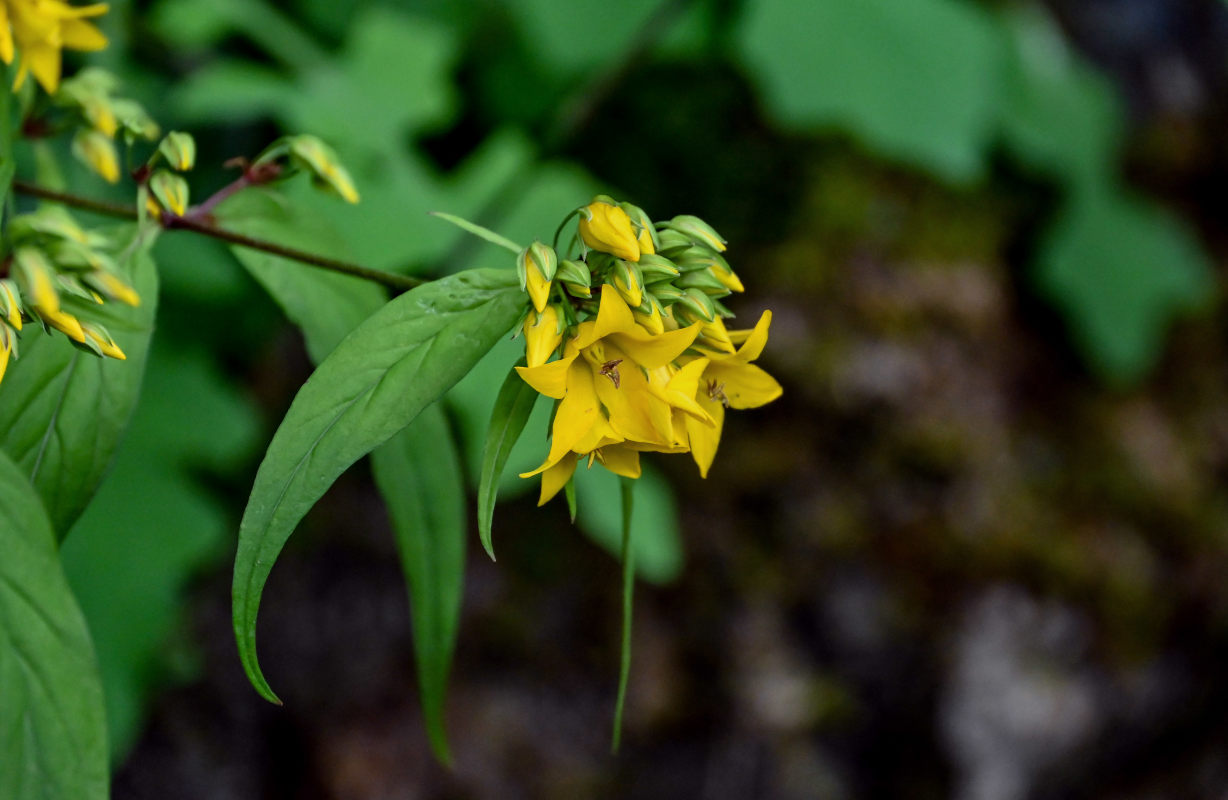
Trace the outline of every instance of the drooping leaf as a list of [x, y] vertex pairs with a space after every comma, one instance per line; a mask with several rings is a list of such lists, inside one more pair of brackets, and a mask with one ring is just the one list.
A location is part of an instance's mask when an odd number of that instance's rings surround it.
[[[654, 583], [663, 584], [674, 580], [682, 570], [683, 552], [675, 503], [667, 481], [646, 462], [641, 477], [637, 481], [634, 523], [636, 534], [634, 542], [636, 570], [640, 578]], [[578, 512], [577, 523], [582, 532], [616, 557], [621, 549], [621, 514], [619, 482], [617, 476], [600, 467], [584, 468], [582, 464], [575, 472]]]
[[[318, 364], [352, 330], [385, 302], [387, 294], [383, 288], [369, 281], [343, 274], [312, 268], [275, 255], [235, 245], [232, 252], [304, 333], [309, 356]], [[268, 191], [249, 189], [234, 196], [221, 205], [217, 212], [219, 223], [227, 229], [273, 242], [292, 243], [297, 247], [325, 256], [343, 257], [346, 249], [326, 221], [308, 211], [290, 206], [284, 199]]]
[[508, 459], [534, 408], [539, 394], [521, 378], [513, 368], [508, 374], [496, 397], [484, 445], [478, 495], [478, 518], [480, 539], [491, 559], [495, 559], [492, 540], [492, 525], [494, 508], [501, 476]]
[[[259, 426], [255, 407], [235, 386], [231, 386], [202, 349], [168, 345], [162, 336], [151, 351], [146, 385], [109, 477], [73, 528], [61, 551], [65, 572], [88, 623], [103, 683], [112, 760], [118, 763], [134, 743], [153, 692], [162, 684], [151, 676], [191, 677], [167, 670], [166, 643], [186, 617], [187, 588], [201, 570], [229, 557], [233, 521], [223, 502], [211, 494], [196, 473], [202, 468], [232, 476], [258, 441]], [[208, 424], [184, 424], [185, 415]]]
[[34, 491], [19, 468], [7, 456], [0, 454], [0, 601], [0, 796], [17, 800], [105, 800], [108, 792], [107, 745], [102, 691], [86, 624], [61, 570], [53, 529]]
[[1211, 268], [1196, 240], [1174, 217], [1148, 202], [1134, 199], [1113, 186], [1077, 193], [1043, 241], [1034, 275], [1040, 290], [1064, 313], [1075, 342], [1093, 367], [1107, 380], [1123, 386], [1141, 379], [1158, 359], [1168, 327], [1177, 318], [1209, 302], [1214, 285]]
[[433, 751], [442, 763], [450, 760], [443, 715], [447, 684], [458, 631], [463, 583], [466, 527], [464, 481], [456, 446], [441, 404], [435, 403], [428, 407], [406, 428], [372, 452], [372, 468], [378, 488], [387, 503], [409, 591], [416, 661], [425, 722]]
[[301, 518], [346, 468], [412, 422], [418, 414], [450, 388], [519, 319], [527, 303], [512, 271], [474, 270], [426, 284], [392, 300], [356, 329], [330, 354], [301, 389], [273, 439], [258, 472], [240, 530], [233, 589], [233, 617], [240, 655], [250, 679], [263, 696], [277, 702], [257, 664], [254, 626], [264, 584], [279, 552]]
[[747, 16], [742, 27], [742, 50], [762, 85], [770, 108], [783, 120], [794, 125], [829, 126], [854, 134], [873, 150], [929, 170], [949, 180], [968, 181], [981, 172], [984, 151], [995, 132], [1002, 66], [1001, 43], [985, 13], [973, 4], [954, 0], [826, 0], [801, 4], [787, 0], [762, 0], [747, 4]]
[[0, 448], [12, 458], [38, 489], [58, 537], [63, 538], [93, 495], [106, 472], [138, 398], [158, 297], [156, 267], [146, 251], [139, 248], [122, 266], [141, 297], [141, 305], [134, 309], [115, 302], [99, 308], [97, 315], [106, 314], [106, 326], [127, 356], [126, 361], [99, 358], [76, 349], [61, 334], [46, 335], [34, 325], [25, 326], [21, 340], [21, 357], [11, 364], [0, 390]]

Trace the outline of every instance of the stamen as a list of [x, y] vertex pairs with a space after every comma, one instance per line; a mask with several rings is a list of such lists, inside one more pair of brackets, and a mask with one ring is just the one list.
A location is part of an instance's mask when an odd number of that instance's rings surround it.
[[609, 378], [617, 390], [620, 386], [620, 375], [617, 367], [624, 360], [620, 358], [605, 362], [600, 369], [600, 374]]
[[729, 401], [724, 391], [725, 383], [717, 384], [716, 379], [708, 380], [707, 387], [707, 391], [710, 398], [715, 400], [719, 400], [725, 408], [729, 408]]

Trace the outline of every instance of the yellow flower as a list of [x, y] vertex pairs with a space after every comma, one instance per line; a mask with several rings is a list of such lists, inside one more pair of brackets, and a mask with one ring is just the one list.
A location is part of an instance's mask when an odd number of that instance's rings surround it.
[[547, 362], [562, 341], [562, 329], [557, 308], [553, 305], [547, 305], [542, 312], [529, 311], [523, 326], [526, 342], [526, 361], [529, 368], [541, 366]]
[[705, 353], [702, 360], [706, 361], [695, 397], [699, 405], [709, 414], [715, 425], [710, 427], [702, 424], [690, 416], [686, 420], [686, 430], [691, 452], [703, 478], [707, 475], [718, 447], [726, 408], [743, 409], [761, 406], [778, 398], [783, 393], [779, 383], [765, 371], [751, 363], [758, 358], [766, 344], [772, 316], [771, 311], [765, 311], [753, 330], [731, 332], [728, 338], [742, 341], [741, 346], [733, 353]]
[[639, 260], [641, 252], [640, 245], [632, 228], [631, 220], [625, 211], [618, 207], [602, 201], [596, 201], [581, 209], [578, 227], [579, 233], [585, 244], [594, 250], [612, 254], [619, 258], [634, 262]]
[[[575, 336], [567, 342], [563, 358], [537, 367], [517, 367], [522, 378], [542, 394], [560, 401], [555, 415], [550, 450], [542, 466], [520, 477], [543, 474], [540, 504], [549, 500], [567, 481], [575, 467], [576, 456], [593, 454], [614, 471], [638, 469], [638, 449], [674, 449], [678, 446], [669, 438], [673, 427], [671, 405], [649, 386], [650, 374], [674, 361], [696, 340], [698, 325], [654, 335], [636, 323], [630, 309], [615, 291], [604, 290], [596, 318], [580, 323]], [[627, 441], [626, 448], [607, 448]]]
[[14, 44], [20, 52], [20, 61], [14, 88], [20, 88], [29, 72], [48, 93], [54, 93], [58, 87], [61, 74], [61, 50], [65, 48], [74, 50], [91, 51], [104, 48], [107, 43], [105, 36], [85, 18], [100, 16], [107, 11], [107, 4], [95, 4], [84, 6], [73, 6], [61, 0], [0, 0], [0, 59], [10, 65], [14, 58]]

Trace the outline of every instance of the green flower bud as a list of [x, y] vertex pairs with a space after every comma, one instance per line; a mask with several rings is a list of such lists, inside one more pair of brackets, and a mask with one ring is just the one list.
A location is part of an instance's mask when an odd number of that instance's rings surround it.
[[111, 103], [111, 109], [128, 139], [140, 138], [148, 141], [152, 141], [157, 138], [160, 132], [160, 128], [139, 103], [128, 99], [113, 99]]
[[557, 270], [558, 260], [556, 253], [551, 247], [539, 241], [534, 241], [528, 248], [530, 260], [546, 281], [553, 280]]
[[712, 274], [711, 270], [694, 270], [684, 274], [673, 283], [681, 289], [699, 289], [711, 297], [720, 297], [727, 296], [731, 291]]
[[549, 297], [551, 282], [557, 268], [557, 258], [553, 249], [536, 240], [531, 246], [523, 249], [517, 258], [517, 271], [522, 287], [530, 296], [534, 309], [540, 313], [544, 311]]
[[120, 169], [118, 155], [111, 137], [96, 129], [79, 130], [72, 140], [72, 153], [80, 161], [109, 183], [117, 183], [120, 176]]
[[650, 285], [647, 289], [653, 296], [663, 307], [671, 305], [683, 296], [684, 291], [669, 283], [659, 283]]
[[22, 309], [16, 284], [11, 279], [1, 279], [0, 284], [0, 320], [15, 330], [20, 331], [22, 327]]
[[678, 253], [693, 246], [691, 239], [681, 232], [667, 228], [661, 228], [657, 230], [658, 253], [672, 258]]
[[689, 322], [701, 321], [706, 322], [714, 322], [717, 318], [717, 314], [713, 305], [711, 298], [699, 289], [689, 288], [678, 299], [673, 307], [675, 316], [685, 319]]
[[636, 233], [638, 243], [640, 248], [641, 256], [645, 254], [653, 254], [657, 252], [657, 244], [656, 231], [647, 214], [639, 207], [626, 202], [617, 204], [628, 216], [632, 222], [633, 229]]
[[643, 301], [643, 277], [636, 263], [619, 259], [615, 264], [607, 283], [612, 285], [632, 309], [641, 305]]
[[629, 261], [638, 261], [641, 252], [638, 240], [627, 213], [611, 201], [602, 200], [600, 196], [581, 210], [578, 229], [581, 238], [587, 246], [597, 251], [608, 253]]
[[653, 254], [642, 255], [638, 263], [645, 283], [650, 284], [670, 280], [681, 274], [675, 264], [665, 257]]
[[175, 170], [184, 171], [192, 169], [194, 165], [196, 154], [196, 147], [194, 139], [189, 133], [173, 131], [166, 135], [159, 145], [159, 152]]
[[165, 170], [157, 170], [151, 178], [148, 185], [154, 196], [164, 209], [168, 210], [175, 215], [182, 217], [186, 213], [189, 202], [189, 188], [185, 179], [180, 176]]
[[694, 242], [703, 244], [718, 252], [726, 251], [726, 240], [710, 226], [700, 218], [689, 215], [679, 215], [663, 225], [668, 228], [679, 231], [689, 237]]
[[[335, 152], [317, 137], [308, 135], [298, 135], [285, 138], [289, 156], [297, 165], [311, 173], [317, 185], [331, 190], [350, 203], [358, 203], [360, 198], [349, 173], [340, 162]], [[271, 148], [262, 155], [258, 161], [269, 160]]]
[[591, 275], [588, 265], [581, 261], [569, 260], [560, 261], [554, 278], [562, 283], [568, 292], [573, 296], [586, 299], [591, 297]]

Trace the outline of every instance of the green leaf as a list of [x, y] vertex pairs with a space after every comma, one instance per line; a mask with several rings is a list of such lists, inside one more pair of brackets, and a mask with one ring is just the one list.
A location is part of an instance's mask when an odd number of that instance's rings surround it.
[[522, 379], [513, 368], [508, 374], [497, 395], [488, 428], [483, 452], [478, 495], [478, 518], [480, 539], [491, 559], [495, 559], [492, 540], [493, 513], [503, 469], [535, 406], [538, 393]]
[[1033, 276], [1041, 290], [1065, 315], [1076, 344], [1094, 368], [1107, 380], [1121, 387], [1140, 380], [1158, 360], [1168, 327], [1174, 319], [1209, 303], [1214, 290], [1213, 274], [1207, 258], [1190, 232], [1174, 217], [1153, 204], [1127, 196], [1119, 189], [1107, 186], [1075, 195], [1043, 242]]
[[[65, 572], [90, 628], [102, 679], [113, 763], [120, 763], [139, 734], [148, 702], [159, 687], [174, 678], [189, 677], [167, 670], [166, 643], [187, 619], [187, 589], [195, 577], [230, 554], [233, 520], [224, 502], [210, 491], [197, 474], [202, 468], [231, 477], [240, 469], [260, 437], [259, 419], [249, 397], [229, 383], [202, 348], [169, 347], [160, 335], [151, 351], [146, 385], [110, 475], [72, 530], [61, 551]], [[185, 414], [209, 424], [184, 424]]]
[[111, 302], [101, 309], [122, 317], [119, 325], [109, 320], [105, 324], [127, 356], [126, 361], [99, 358], [76, 349], [60, 334], [47, 335], [31, 324], [22, 331], [20, 357], [11, 365], [0, 388], [0, 448], [14, 460], [39, 491], [58, 536], [62, 539], [93, 495], [108, 469], [138, 397], [157, 301], [156, 267], [146, 251], [140, 248], [122, 267], [143, 301], [137, 309]]
[[433, 751], [442, 763], [450, 763], [443, 713], [448, 677], [458, 633], [465, 559], [465, 505], [464, 482], [459, 456], [441, 404], [435, 403], [425, 408], [415, 421], [371, 454], [375, 481], [388, 506], [409, 591], [419, 685], [427, 730]]
[[420, 411], [438, 399], [517, 322], [527, 303], [512, 271], [472, 270], [427, 284], [393, 299], [354, 331], [330, 354], [301, 389], [275, 435], [258, 472], [240, 530], [233, 586], [233, 619], [241, 659], [251, 681], [265, 698], [278, 702], [259, 669], [255, 645], [255, 625], [262, 589], [276, 558], [298, 522], [346, 468], [412, 422]]
[[503, 248], [518, 255], [524, 248], [501, 235], [484, 227], [452, 214], [432, 210], [431, 216], [447, 221], [480, 238], [490, 243]]
[[14, 800], [106, 800], [108, 789], [107, 749], [102, 690], [86, 625], [61, 570], [53, 530], [37, 496], [16, 464], [0, 453], [0, 610], [0, 796]]
[[[282, 308], [286, 314], [304, 333], [308, 352], [313, 362], [318, 363], [349, 333], [386, 301], [388, 293], [378, 285], [360, 278], [313, 268], [281, 257], [235, 245], [231, 251]], [[296, 247], [329, 257], [346, 257], [345, 249], [326, 219], [291, 205], [272, 191], [249, 189], [234, 196], [219, 207], [217, 215], [222, 227], [254, 237], [282, 243], [293, 242]]]
[[[640, 578], [658, 584], [669, 583], [680, 574], [683, 563], [683, 553], [676, 507], [669, 485], [662, 476], [647, 464], [643, 464], [643, 475], [638, 481], [634, 524], [637, 531], [634, 544], [636, 568]], [[583, 534], [617, 557], [621, 544], [621, 519], [618, 478], [603, 468], [585, 468], [579, 465], [574, 477], [578, 498], [578, 524]]]
[[948, 180], [967, 181], [981, 174], [984, 152], [995, 132], [1002, 68], [1001, 42], [986, 14], [970, 3], [953, 0], [833, 0], [799, 3], [788, 0], [763, 0], [748, 4], [742, 42], [743, 52], [760, 79], [768, 105], [788, 124], [810, 126], [835, 126], [852, 133], [879, 153], [925, 168]]

